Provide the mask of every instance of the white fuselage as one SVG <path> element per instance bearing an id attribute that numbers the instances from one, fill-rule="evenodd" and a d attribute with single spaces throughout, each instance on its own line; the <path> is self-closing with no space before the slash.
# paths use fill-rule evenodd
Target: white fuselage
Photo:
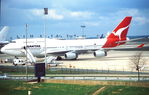
<path id="1" fill-rule="evenodd" d="M 95 50 L 97 50 L 101 49 L 104 44 L 105 44 L 106 40 L 107 39 L 88 39 L 72 40 L 64 40 L 52 39 L 48 39 L 47 37 L 46 42 L 46 50 L 47 54 L 52 55 L 52 54 L 56 55 L 57 53 L 57 56 L 63 56 L 64 54 L 65 53 L 73 51 L 80 51 L 79 53 L 81 53 L 81 51 Z M 23 52 L 22 51 L 23 47 L 26 46 L 26 40 L 24 39 L 19 39 L 15 40 L 8 44 L 0 50 L 3 52 L 7 54 L 13 55 L 16 56 L 25 56 Z M 44 56 L 45 52 L 45 45 L 44 38 L 35 38 L 31 39 L 28 39 L 27 42 L 27 46 L 30 50 L 33 55 L 37 57 L 41 57 Z"/>

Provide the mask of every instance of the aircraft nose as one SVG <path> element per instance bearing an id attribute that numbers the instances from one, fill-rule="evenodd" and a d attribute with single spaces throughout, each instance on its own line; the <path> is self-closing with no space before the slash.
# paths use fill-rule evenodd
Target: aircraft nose
<path id="1" fill-rule="evenodd" d="M 5 47 L 2 47 L 0 51 L 3 53 L 7 52 L 6 51 Z"/>

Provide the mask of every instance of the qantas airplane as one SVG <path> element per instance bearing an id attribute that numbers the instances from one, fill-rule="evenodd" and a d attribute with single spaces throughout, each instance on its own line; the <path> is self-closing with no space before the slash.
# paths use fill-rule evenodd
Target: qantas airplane
<path id="1" fill-rule="evenodd" d="M 96 57 L 100 57 L 108 55 L 107 54 L 107 49 L 111 49 L 117 47 L 126 43 L 127 42 L 127 38 L 126 38 L 131 21 L 132 17 L 130 16 L 126 16 L 122 21 L 106 38 L 100 39 L 82 39 L 68 40 L 50 39 L 47 38 L 46 41 L 46 49 L 45 49 L 44 39 L 45 38 L 37 38 L 27 39 L 27 49 L 36 57 L 44 57 L 45 53 L 45 50 L 47 51 L 46 52 L 47 56 L 55 56 L 59 58 L 62 56 L 63 56 L 67 59 L 77 59 L 79 54 L 83 53 L 87 53 L 89 51 L 93 51 L 93 55 Z M 18 57 L 25 56 L 25 54 L 23 50 L 26 45 L 26 39 L 16 39 L 18 40 L 14 40 L 10 43 L 4 46 L 1 50 L 1 52 Z"/>

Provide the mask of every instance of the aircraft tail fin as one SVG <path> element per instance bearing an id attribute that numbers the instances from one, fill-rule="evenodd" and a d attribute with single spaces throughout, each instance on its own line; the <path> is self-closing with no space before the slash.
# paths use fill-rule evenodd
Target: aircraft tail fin
<path id="1" fill-rule="evenodd" d="M 132 17 L 130 16 L 126 16 L 128 17 L 125 17 L 119 25 L 108 35 L 106 39 L 107 39 L 107 40 L 104 46 L 102 47 L 104 48 L 108 48 L 115 47 L 119 45 L 123 44 L 126 42 L 122 43 L 118 43 L 116 42 L 123 41 L 127 40 L 127 35 L 129 27 L 129 26 L 131 22 Z"/>
<path id="2" fill-rule="evenodd" d="M 7 26 L 5 26 L 1 29 L 0 34 L 0 41 L 5 41 L 6 39 L 6 38 L 8 31 L 9 27 Z"/>

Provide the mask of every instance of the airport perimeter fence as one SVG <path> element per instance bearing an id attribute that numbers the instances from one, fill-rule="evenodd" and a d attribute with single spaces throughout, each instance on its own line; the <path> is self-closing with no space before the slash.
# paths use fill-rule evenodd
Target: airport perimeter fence
<path id="1" fill-rule="evenodd" d="M 99 69 L 87 69 L 71 68 L 65 68 L 55 67 L 51 67 L 47 69 L 46 70 L 46 74 L 137 74 L 137 71 L 133 70 L 129 71 L 128 70 L 124 71 L 126 70 L 121 70 L 121 71 L 119 70 L 115 70 L 117 69 L 113 70 L 109 70 L 111 69 L 106 70 L 102 69 L 103 70 Z M 25 74 L 26 72 L 26 66 L 0 66 L 0 73 L 4 73 L 17 74 Z M 35 70 L 34 72 L 34 66 L 29 66 L 27 69 L 28 73 L 30 74 L 34 74 Z M 149 70 L 148 72 L 144 71 L 140 71 L 140 74 L 149 75 Z"/>
<path id="2" fill-rule="evenodd" d="M 40 78 L 43 80 L 85 80 L 100 81 L 138 81 L 138 80 L 137 76 L 124 76 L 126 77 L 122 76 L 124 77 L 120 76 L 95 76 L 81 75 L 82 76 L 72 75 L 74 76 L 70 75 L 66 76 L 62 75 L 58 75 L 53 76 L 47 76 Z M 14 76 L 12 75 L 10 76 L 8 76 L 1 78 L 0 79 L 5 80 L 15 80 L 30 81 L 37 81 L 38 78 L 34 76 L 28 76 L 24 75 L 18 76 L 14 75 Z M 139 81 L 149 81 L 149 77 L 147 77 L 141 76 Z"/>
<path id="3" fill-rule="evenodd" d="M 59 68 L 55 67 L 53 68 L 49 68 L 49 70 L 47 72 L 50 74 L 137 74 L 137 71 L 132 70 L 130 71 L 126 70 L 126 72 L 124 69 L 120 71 L 121 70 L 114 69 L 116 70 L 112 70 L 108 69 L 109 70 L 104 69 L 100 70 L 102 69 L 85 69 L 71 68 Z M 140 71 L 140 74 L 144 74 L 149 75 L 149 72 L 144 71 Z"/>
<path id="4" fill-rule="evenodd" d="M 60 80 L 58 79 L 67 80 L 109 80 L 130 81 L 137 81 L 137 72 L 132 71 L 128 71 L 108 70 L 89 69 L 85 69 L 69 68 L 63 68 L 53 67 L 46 70 L 46 77 L 43 78 L 46 79 L 55 79 Z M 22 80 L 26 80 L 26 67 L 24 66 L 0 66 L 0 72 L 3 73 L 7 73 L 8 75 L 9 76 L 5 78 L 1 78 L 1 79 L 5 79 Z M 34 67 L 32 66 L 33 67 L 28 67 L 28 79 L 31 80 L 37 79 L 38 78 L 34 77 Z M 140 80 L 143 81 L 149 81 L 149 72 L 140 72 Z"/>

